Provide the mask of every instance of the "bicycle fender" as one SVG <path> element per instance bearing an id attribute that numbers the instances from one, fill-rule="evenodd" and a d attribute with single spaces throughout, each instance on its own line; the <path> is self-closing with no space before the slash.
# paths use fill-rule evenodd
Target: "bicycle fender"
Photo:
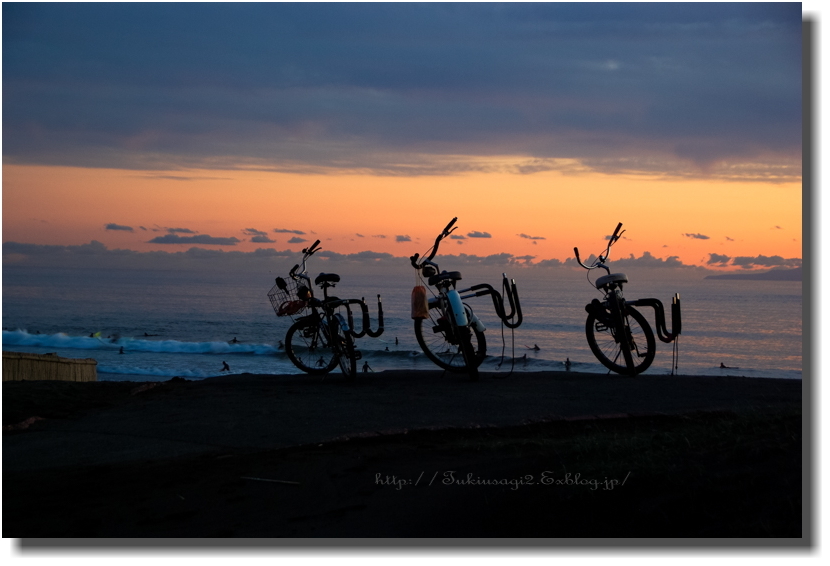
<path id="1" fill-rule="evenodd" d="M 486 329 L 486 327 L 481 321 L 473 312 L 471 308 L 465 305 L 465 309 L 467 310 L 467 314 L 472 326 L 476 328 L 480 332 L 484 332 Z"/>
<path id="2" fill-rule="evenodd" d="M 456 323 L 460 327 L 466 327 L 469 323 L 466 312 L 459 293 L 455 289 L 448 291 L 447 296 L 450 307 Z"/>
<path id="3" fill-rule="evenodd" d="M 341 327 L 344 332 L 344 333 L 348 333 L 350 330 L 350 325 L 340 313 L 337 313 L 334 315 Z"/>

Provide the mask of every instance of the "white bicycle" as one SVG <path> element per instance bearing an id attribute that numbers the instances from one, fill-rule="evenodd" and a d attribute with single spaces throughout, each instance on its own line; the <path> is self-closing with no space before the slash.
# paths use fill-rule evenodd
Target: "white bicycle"
<path id="1" fill-rule="evenodd" d="M 503 273 L 503 291 L 510 305 L 510 313 L 505 313 L 502 295 L 490 285 L 480 284 L 459 290 L 455 287 L 462 277 L 459 271 L 441 271 L 438 265 L 432 261 L 438 250 L 441 241 L 452 233 L 457 218 L 453 218 L 436 239 L 434 244 L 423 258 L 417 253 L 409 258 L 413 267 L 419 271 L 422 278 L 426 276 L 428 285 L 436 287 L 437 294 L 427 300 L 427 311 L 413 321 L 417 341 L 427 357 L 443 369 L 454 372 L 467 372 L 472 381 L 479 379 L 478 368 L 486 356 L 485 326 L 464 300 L 490 294 L 497 314 L 505 326 L 512 329 L 519 327 L 522 321 L 522 314 L 515 280 L 510 281 Z"/>

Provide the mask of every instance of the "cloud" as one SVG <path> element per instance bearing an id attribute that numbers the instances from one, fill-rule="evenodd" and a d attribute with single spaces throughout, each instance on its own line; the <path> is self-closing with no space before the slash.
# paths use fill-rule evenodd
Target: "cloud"
<path id="1" fill-rule="evenodd" d="M 5 162 L 155 170 L 249 167 L 301 172 L 366 171 L 381 175 L 424 175 L 500 170 L 524 175 L 544 170 L 660 173 L 668 175 L 773 180 L 797 179 L 801 173 L 801 7 L 799 3 L 707 3 L 703 4 L 483 3 L 155 3 L 12 3 L 3 10 L 3 153 Z M 494 166 L 493 155 L 518 156 L 512 162 Z"/>
<path id="2" fill-rule="evenodd" d="M 533 240 L 544 240 L 547 238 L 538 236 L 531 236 L 523 233 L 521 234 L 516 234 L 521 238 Z"/>
<path id="3" fill-rule="evenodd" d="M 466 237 L 464 235 L 460 234 L 451 234 L 449 239 L 462 240 L 466 239 Z"/>
<path id="4" fill-rule="evenodd" d="M 707 265 L 717 265 L 722 266 L 727 265 L 731 257 L 726 255 L 718 254 L 714 253 L 710 253 L 709 258 L 707 262 L 706 261 Z"/>
<path id="5" fill-rule="evenodd" d="M 731 242 L 735 241 L 734 239 L 727 236 L 725 238 L 726 240 Z"/>
<path id="6" fill-rule="evenodd" d="M 556 268 L 564 266 L 566 262 L 559 261 L 561 260 L 554 258 L 543 260 L 536 263 L 536 266 L 544 268 L 552 268 L 550 267 Z"/>
<path id="7" fill-rule="evenodd" d="M 298 230 L 287 229 L 279 228 L 275 228 L 272 232 L 279 233 L 288 233 L 300 235 L 305 235 L 305 232 Z"/>
<path id="8" fill-rule="evenodd" d="M 133 228 L 130 226 L 120 225 L 113 223 L 109 223 L 105 225 L 105 230 L 120 231 L 126 231 L 133 232 Z"/>
<path id="9" fill-rule="evenodd" d="M 297 244 L 306 242 L 309 240 L 295 236 L 288 240 L 289 245 L 290 244 Z"/>
<path id="10" fill-rule="evenodd" d="M 362 238 L 365 236 L 359 233 L 355 233 L 356 236 Z"/>
<path id="11" fill-rule="evenodd" d="M 396 238 L 396 242 L 411 242 L 412 240 L 410 236 L 406 235 L 397 235 Z"/>
<path id="12" fill-rule="evenodd" d="M 738 266 L 744 269 L 750 269 L 758 267 L 798 267 L 802 266 L 802 258 L 792 258 L 786 259 L 779 255 L 771 256 L 759 255 L 755 257 L 743 256 L 735 257 L 732 262 L 732 265 Z"/>
<path id="13" fill-rule="evenodd" d="M 529 265 L 536 256 L 532 255 L 525 255 L 523 256 L 516 256 L 512 259 L 515 261 L 523 262 Z"/>
<path id="14" fill-rule="evenodd" d="M 492 238 L 491 234 L 487 232 L 474 231 L 472 232 L 467 233 L 467 237 L 472 238 Z"/>
<path id="15" fill-rule="evenodd" d="M 146 243 L 163 244 L 174 244 L 181 245 L 192 244 L 230 246 L 235 245 L 241 241 L 234 237 L 213 237 L 208 235 L 180 236 L 171 233 L 164 236 L 160 236 L 152 239 Z"/>
<path id="16" fill-rule="evenodd" d="M 387 236 L 385 235 L 373 235 L 372 237 L 376 238 L 385 239 L 386 239 Z"/>
<path id="17" fill-rule="evenodd" d="M 196 232 L 190 229 L 186 228 L 166 228 L 167 232 L 171 234 L 181 233 L 188 234 L 195 234 Z"/>
<path id="18" fill-rule="evenodd" d="M 254 228 L 247 228 L 242 230 L 242 233 L 246 235 L 251 236 L 251 243 L 275 243 L 275 241 L 269 238 L 266 232 L 258 230 Z"/>
<path id="19" fill-rule="evenodd" d="M 710 237 L 702 234 L 696 233 L 686 233 L 682 235 L 688 238 L 706 240 L 710 239 Z"/>
<path id="20" fill-rule="evenodd" d="M 678 256 L 670 256 L 664 259 L 658 258 L 654 256 L 648 251 L 644 251 L 640 258 L 636 258 L 632 253 L 628 257 L 615 260 L 612 262 L 614 267 L 623 269 L 629 267 L 634 268 L 638 267 L 643 268 L 667 268 L 690 267 L 682 262 Z"/>

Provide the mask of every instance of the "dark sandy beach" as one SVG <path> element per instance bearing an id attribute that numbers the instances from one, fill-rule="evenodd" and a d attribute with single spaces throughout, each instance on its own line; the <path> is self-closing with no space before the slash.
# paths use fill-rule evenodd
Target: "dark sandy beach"
<path id="1" fill-rule="evenodd" d="M 130 383 L 4 382 L 3 387 L 3 536 L 9 538 L 68 537 L 255 537 L 289 539 L 310 537 L 489 538 L 782 537 L 797 543 L 802 535 L 802 385 L 800 381 L 730 377 L 641 376 L 633 380 L 610 375 L 566 373 L 517 373 L 503 380 L 484 373 L 480 382 L 470 383 L 461 376 L 436 372 L 391 371 L 358 375 L 356 383 L 346 383 L 335 373 L 324 380 L 305 376 L 234 375 L 200 381 L 171 381 L 155 384 Z"/>

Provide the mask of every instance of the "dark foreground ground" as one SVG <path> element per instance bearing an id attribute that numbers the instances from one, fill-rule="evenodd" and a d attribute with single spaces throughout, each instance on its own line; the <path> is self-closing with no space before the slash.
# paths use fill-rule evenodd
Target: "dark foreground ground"
<path id="1" fill-rule="evenodd" d="M 636 380 L 591 375 L 523 374 L 471 384 L 453 377 L 394 372 L 367 377 L 357 385 L 248 375 L 207 382 L 171 382 L 141 391 L 138 383 L 3 383 L 3 534 L 4 538 L 101 537 L 440 538 L 786 538 L 781 544 L 801 543 L 802 525 L 802 427 L 801 382 L 734 378 L 641 377 Z M 278 423 L 254 441 L 249 438 L 267 422 Z M 200 422 L 192 431 L 174 423 Z M 655 412 L 652 402 L 668 408 Z"/>

